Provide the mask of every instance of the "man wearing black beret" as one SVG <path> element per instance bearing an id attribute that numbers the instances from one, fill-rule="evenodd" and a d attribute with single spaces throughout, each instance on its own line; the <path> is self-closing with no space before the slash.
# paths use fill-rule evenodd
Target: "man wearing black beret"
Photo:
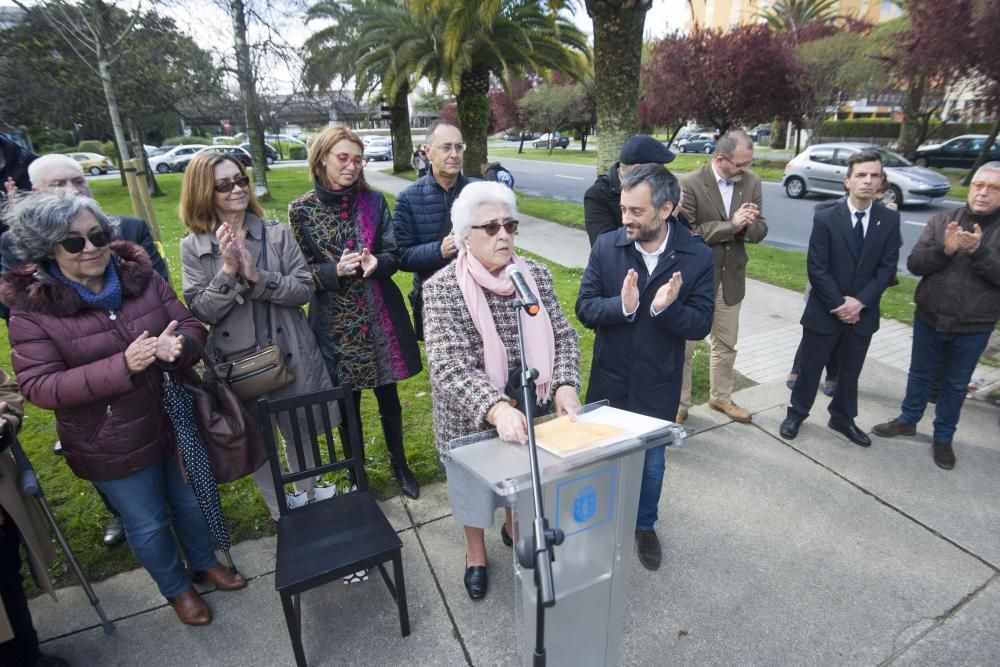
<path id="1" fill-rule="evenodd" d="M 587 191 L 584 198 L 584 207 L 585 227 L 592 247 L 599 235 L 622 227 L 622 215 L 620 210 L 621 180 L 635 165 L 649 163 L 666 164 L 672 161 L 675 156 L 663 143 L 647 135 L 638 135 L 629 139 L 621 148 L 619 161 L 611 167 L 606 175 L 601 175 Z"/>

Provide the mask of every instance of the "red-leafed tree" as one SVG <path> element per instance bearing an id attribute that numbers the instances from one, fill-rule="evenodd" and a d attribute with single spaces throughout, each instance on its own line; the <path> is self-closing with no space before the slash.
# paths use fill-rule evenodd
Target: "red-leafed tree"
<path id="1" fill-rule="evenodd" d="M 996 26 L 1000 24 L 1000 0 L 986 0 L 972 21 L 971 32 L 971 57 L 975 65 L 975 75 L 979 77 L 980 87 L 978 93 L 979 102 L 990 112 L 994 119 L 994 124 L 989 137 L 975 163 L 963 181 L 967 186 L 978 168 L 987 161 L 990 148 L 997 139 L 1000 128 L 1000 50 L 996 46 Z"/>
<path id="2" fill-rule="evenodd" d="M 724 132 L 736 126 L 766 121 L 776 116 L 789 117 L 788 105 L 794 98 L 793 74 L 794 68 L 789 50 L 771 30 L 761 25 L 747 25 L 725 32 L 697 28 L 687 35 L 670 35 L 653 46 L 648 67 L 643 78 L 648 111 L 652 111 L 652 105 L 669 104 L 672 97 L 685 96 L 687 108 L 696 120 Z"/>
<path id="3" fill-rule="evenodd" d="M 640 125 L 650 133 L 657 128 L 666 129 L 673 137 L 688 120 L 697 116 L 697 111 L 692 103 L 693 97 L 683 92 L 688 84 L 686 77 L 678 68 L 674 68 L 666 58 L 684 48 L 682 35 L 674 34 L 667 36 L 654 47 L 648 60 L 643 66 L 641 92 L 638 110 Z"/>
<path id="4" fill-rule="evenodd" d="M 940 114 L 949 87 L 969 72 L 971 49 L 968 35 L 972 16 L 973 0 L 903 0 L 904 14 L 897 29 L 885 42 L 889 50 L 882 58 L 891 67 L 904 94 L 903 117 L 897 150 L 904 155 L 915 149 L 926 139 L 931 120 Z"/>
<path id="5" fill-rule="evenodd" d="M 491 113 L 491 133 L 507 130 L 520 131 L 523 127 L 522 122 L 518 114 L 518 101 L 523 97 L 525 93 L 532 89 L 537 79 L 534 74 L 528 73 L 521 76 L 512 76 L 507 79 L 506 86 L 499 80 L 494 77 L 491 81 L 490 91 L 488 95 Z"/>

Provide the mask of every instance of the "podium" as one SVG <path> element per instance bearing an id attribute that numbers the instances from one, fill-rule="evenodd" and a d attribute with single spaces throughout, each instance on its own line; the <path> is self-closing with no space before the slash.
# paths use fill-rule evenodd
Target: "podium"
<path id="1" fill-rule="evenodd" d="M 682 441 L 684 428 L 664 421 L 664 427 L 562 458 L 539 447 L 538 454 L 545 511 L 550 527 L 564 530 L 566 540 L 556 548 L 553 573 L 557 604 L 545 611 L 545 641 L 549 665 L 617 665 L 621 646 L 626 592 L 633 563 L 632 552 L 645 449 Z M 514 511 L 515 541 L 521 534 L 530 534 L 534 511 L 527 446 L 503 442 L 493 430 L 451 441 L 450 458 L 503 498 Z M 522 568 L 514 556 L 517 630 L 524 664 L 531 665 L 535 638 L 536 590 L 533 570 Z M 581 415 L 605 406 L 606 402 L 584 405 Z M 553 417 L 536 419 L 536 425 Z M 650 419 L 636 414 L 638 420 Z"/>

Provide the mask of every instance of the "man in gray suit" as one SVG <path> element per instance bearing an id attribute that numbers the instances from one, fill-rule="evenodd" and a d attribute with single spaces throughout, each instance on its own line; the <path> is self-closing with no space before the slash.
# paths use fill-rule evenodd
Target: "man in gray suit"
<path id="1" fill-rule="evenodd" d="M 716 299 L 711 335 L 710 382 L 710 407 L 739 422 L 751 422 L 751 413 L 733 402 L 732 398 L 740 306 L 745 294 L 746 243 L 758 243 L 765 238 L 768 228 L 762 212 L 761 178 L 748 170 L 753 161 L 753 142 L 743 130 L 730 130 L 719 139 L 713 159 L 703 167 L 682 179 L 681 211 L 696 233 L 701 235 L 714 252 Z M 689 340 L 686 349 L 681 397 L 676 422 L 684 423 L 691 400 L 691 361 L 696 343 Z"/>

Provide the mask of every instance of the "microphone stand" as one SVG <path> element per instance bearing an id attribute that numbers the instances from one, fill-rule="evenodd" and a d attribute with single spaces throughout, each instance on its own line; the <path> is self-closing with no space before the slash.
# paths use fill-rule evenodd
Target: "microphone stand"
<path id="1" fill-rule="evenodd" d="M 523 302 L 515 300 L 521 369 L 521 379 L 527 427 L 529 458 L 535 515 L 532 534 L 519 538 L 516 548 L 516 555 L 521 566 L 526 569 L 533 569 L 536 589 L 536 633 L 533 660 L 534 667 L 544 667 L 546 663 L 546 654 L 544 638 L 544 625 L 545 608 L 556 605 L 552 568 L 552 563 L 555 558 L 554 547 L 564 541 L 564 532 L 559 529 L 549 529 L 547 520 L 544 515 L 540 476 L 533 421 L 536 397 L 534 380 L 538 378 L 538 370 L 527 367 L 522 320 Z"/>

